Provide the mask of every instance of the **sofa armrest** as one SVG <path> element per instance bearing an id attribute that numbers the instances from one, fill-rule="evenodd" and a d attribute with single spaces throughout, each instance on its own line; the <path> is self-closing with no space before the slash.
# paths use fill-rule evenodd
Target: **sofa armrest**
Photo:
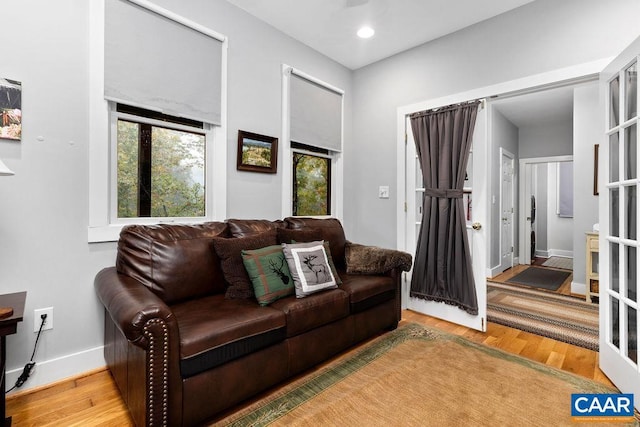
<path id="1" fill-rule="evenodd" d="M 145 328 L 154 323 L 153 320 L 160 321 L 177 332 L 177 328 L 175 324 L 175 319 L 171 310 L 162 300 L 145 286 L 135 279 L 125 275 L 118 274 L 115 268 L 111 267 L 102 270 L 96 276 L 94 283 L 97 294 L 104 306 L 116 325 L 131 344 L 147 350 L 149 346 L 148 330 L 145 334 Z"/>
<path id="2" fill-rule="evenodd" d="M 106 310 L 105 316 L 110 316 L 113 324 L 130 345 L 116 352 L 115 365 L 124 365 L 127 373 L 123 378 L 115 377 L 121 390 L 128 390 L 125 399 L 136 424 L 140 426 L 173 425 L 180 425 L 182 418 L 182 393 L 179 354 L 180 339 L 177 321 L 170 308 L 156 295 L 139 281 L 131 277 L 118 273 L 115 267 L 109 267 L 96 274 L 94 285 L 98 296 Z"/>
<path id="3" fill-rule="evenodd" d="M 345 246 L 345 252 L 346 270 L 348 274 L 386 274 L 395 269 L 399 269 L 399 271 L 410 271 L 412 264 L 412 256 L 405 252 L 373 246 L 368 246 L 347 242 Z"/>

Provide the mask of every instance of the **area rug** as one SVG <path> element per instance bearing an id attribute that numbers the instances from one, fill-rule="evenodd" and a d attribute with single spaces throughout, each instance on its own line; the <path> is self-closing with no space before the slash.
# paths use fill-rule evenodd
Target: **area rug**
<path id="1" fill-rule="evenodd" d="M 571 414 L 571 393 L 616 393 L 616 391 L 602 384 L 497 349 L 472 342 L 462 337 L 414 324 L 408 324 L 378 338 L 363 348 L 334 361 L 323 368 L 265 396 L 212 425 L 231 426 L 397 426 L 490 426 L 523 425 L 550 426 L 573 425 Z"/>
<path id="2" fill-rule="evenodd" d="M 493 322 L 597 351 L 598 350 L 599 318 L 598 306 L 577 298 L 521 287 L 517 287 L 506 284 L 487 282 L 487 321 Z"/>
<path id="3" fill-rule="evenodd" d="M 546 267 L 557 268 L 567 270 L 573 270 L 573 258 L 551 256 L 545 262 L 541 264 Z"/>
<path id="4" fill-rule="evenodd" d="M 523 285 L 531 287 L 540 288 L 554 291 L 558 289 L 566 279 L 570 276 L 571 272 L 556 270 L 547 268 L 535 267 L 527 267 L 526 269 L 507 280 L 507 282 L 519 285 Z"/>

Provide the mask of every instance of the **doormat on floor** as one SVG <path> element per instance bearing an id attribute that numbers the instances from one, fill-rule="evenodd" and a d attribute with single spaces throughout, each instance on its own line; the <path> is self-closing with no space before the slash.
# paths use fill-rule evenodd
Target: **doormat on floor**
<path id="1" fill-rule="evenodd" d="M 567 270 L 573 270 L 573 258 L 560 257 L 552 256 L 545 261 L 542 266 Z"/>
<path id="2" fill-rule="evenodd" d="M 599 330 L 599 314 L 598 305 L 588 303 L 583 300 L 568 296 L 510 285 L 487 282 L 487 321 L 496 323 L 596 351 L 598 350 Z"/>
<path id="3" fill-rule="evenodd" d="M 570 276 L 571 272 L 555 270 L 547 268 L 533 267 L 528 267 L 525 270 L 509 279 L 505 282 L 519 285 L 523 285 L 532 287 L 545 289 L 554 291 L 558 289 L 566 279 Z"/>

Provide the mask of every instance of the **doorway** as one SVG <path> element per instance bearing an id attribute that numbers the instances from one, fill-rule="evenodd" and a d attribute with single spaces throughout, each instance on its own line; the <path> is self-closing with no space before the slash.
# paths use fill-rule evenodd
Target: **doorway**
<path id="1" fill-rule="evenodd" d="M 578 83 L 494 100 L 490 102 L 491 151 L 495 162 L 501 169 L 493 168 L 492 184 L 494 193 L 491 206 L 491 262 L 488 272 L 491 280 L 505 281 L 534 264 L 546 269 L 548 260 L 552 265 L 548 268 L 555 268 L 555 261 L 567 261 L 570 266 L 574 257 L 574 230 L 571 214 L 560 213 L 558 209 L 558 162 L 571 162 L 574 149 L 573 111 L 574 107 L 574 88 L 585 83 Z M 568 295 L 572 293 L 573 276 L 569 276 L 559 289 L 561 293 Z M 510 156 L 513 160 L 513 174 L 508 174 Z M 512 201 L 514 213 L 510 215 L 508 206 Z M 567 263 L 560 263 L 561 269 L 566 270 Z M 509 186 L 509 180 L 513 180 L 514 191 Z M 573 190 L 573 185 L 569 182 L 568 190 Z M 568 191 L 571 201 L 572 191 Z"/>
<path id="2" fill-rule="evenodd" d="M 471 213 L 474 223 L 479 212 L 487 215 L 479 220 L 476 232 L 478 240 L 481 255 L 487 260 L 480 267 L 485 270 L 480 284 L 500 266 L 500 239 L 494 236 L 495 230 L 499 229 L 500 212 L 496 207 L 500 206 L 499 197 L 500 176 L 496 173 L 488 173 L 499 169 L 499 160 L 498 153 L 500 145 L 495 143 L 496 125 L 490 116 L 501 113 L 491 105 L 498 103 L 506 103 L 517 97 L 534 94 L 571 85 L 592 84 L 601 66 L 599 62 L 534 76 L 515 82 L 509 82 L 435 99 L 431 99 L 400 107 L 397 111 L 397 168 L 398 172 L 397 191 L 400 198 L 397 207 L 397 247 L 411 253 L 415 251 L 415 240 L 416 218 L 419 214 L 415 202 L 415 187 L 418 187 L 414 166 L 416 159 L 407 152 L 413 146 L 407 131 L 406 116 L 414 112 L 437 107 L 482 98 L 487 99 L 486 137 L 494 139 L 494 143 L 486 146 L 485 153 L 477 152 L 475 145 L 473 154 L 474 180 L 479 176 L 484 178 L 480 187 L 474 186 L 473 209 Z M 518 151 L 519 129 L 502 117 L 509 137 L 504 142 L 513 144 L 513 149 L 505 148 L 518 158 L 524 154 Z M 591 151 L 599 130 L 589 129 L 590 134 L 576 140 L 576 149 L 581 152 L 586 150 Z M 403 276 L 403 307 L 421 310 L 409 306 L 408 302 L 410 273 Z M 537 113 L 547 117 L 557 117 L 556 107 L 563 102 L 558 102 L 548 108 L 543 106 Z M 550 138 L 545 137 L 540 140 L 540 147 L 557 150 L 563 146 Z M 598 95 L 596 90 L 595 97 L 588 102 L 593 104 L 593 109 L 597 110 Z M 569 146 L 572 151 L 571 125 L 569 124 Z M 518 233 L 514 233 L 516 242 L 514 250 L 519 247 Z M 570 116 L 571 114 L 572 90 L 568 102 Z M 467 325 L 467 321 L 456 319 L 454 323 Z M 523 103 L 528 106 L 541 105 L 535 102 Z M 483 197 L 476 197 L 476 190 L 483 192 Z M 450 319 L 444 315 L 434 314 L 434 317 Z M 521 111 L 523 116 L 529 115 L 531 110 Z M 514 215 L 515 226 L 517 231 L 518 216 Z M 514 264 L 519 262 L 517 252 L 514 256 Z M 478 323 L 481 327 L 483 318 L 479 316 Z M 597 215 L 597 208 L 588 210 Z M 516 185 L 518 182 L 518 170 L 515 174 Z M 519 199 L 514 206 L 519 206 Z M 482 210 L 484 203 L 487 209 Z M 479 306 L 483 305 L 479 298 Z M 514 114 L 520 113 L 514 109 Z M 476 165 L 481 168 L 475 170 Z M 474 263 L 480 259 L 476 257 Z"/>

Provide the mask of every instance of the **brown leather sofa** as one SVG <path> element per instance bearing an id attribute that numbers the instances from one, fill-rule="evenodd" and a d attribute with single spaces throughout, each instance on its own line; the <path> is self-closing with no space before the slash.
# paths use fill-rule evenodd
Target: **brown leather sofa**
<path id="1" fill-rule="evenodd" d="M 231 220 L 193 225 L 126 226 L 120 235 L 116 265 L 98 272 L 95 281 L 96 291 L 105 308 L 105 359 L 136 424 L 152 426 L 191 426 L 210 420 L 222 411 L 268 388 L 325 360 L 358 342 L 384 331 L 396 328 L 400 318 L 401 293 L 400 286 L 401 268 L 396 266 L 373 274 L 351 274 L 344 254 L 350 247 L 339 220 L 332 219 L 288 218 L 282 221 L 252 220 Z M 276 301 L 268 306 L 259 306 L 255 299 L 225 299 L 227 283 L 212 243 L 215 238 L 237 238 L 259 234 L 271 229 L 310 230 L 328 242 L 342 285 L 298 300 L 294 295 Z M 400 252 L 380 249 L 383 259 Z"/>

